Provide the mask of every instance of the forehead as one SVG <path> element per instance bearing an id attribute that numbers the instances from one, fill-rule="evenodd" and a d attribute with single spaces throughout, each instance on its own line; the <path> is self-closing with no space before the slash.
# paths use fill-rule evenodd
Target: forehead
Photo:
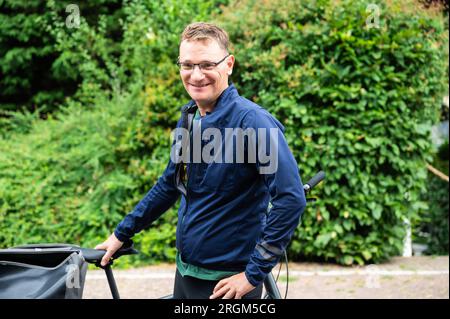
<path id="1" fill-rule="evenodd" d="M 201 40 L 193 40 L 189 41 L 187 40 L 183 40 L 180 45 L 180 53 L 179 51 L 180 60 L 184 61 L 188 60 L 193 61 L 207 61 L 214 60 L 219 58 L 220 59 L 225 52 L 225 50 L 221 48 L 217 41 L 213 39 L 203 39 Z"/>

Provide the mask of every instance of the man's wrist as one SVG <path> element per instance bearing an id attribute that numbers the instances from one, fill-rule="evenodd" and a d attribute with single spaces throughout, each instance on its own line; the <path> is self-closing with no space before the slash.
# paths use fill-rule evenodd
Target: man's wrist
<path id="1" fill-rule="evenodd" d="M 127 236 L 122 233 L 116 228 L 114 231 L 114 234 L 118 240 L 125 243 L 125 242 L 129 241 L 130 237 Z"/>

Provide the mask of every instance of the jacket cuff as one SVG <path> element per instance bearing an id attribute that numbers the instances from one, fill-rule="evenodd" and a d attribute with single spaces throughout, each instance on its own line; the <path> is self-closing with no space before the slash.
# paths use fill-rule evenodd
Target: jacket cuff
<path id="1" fill-rule="evenodd" d="M 245 275 L 248 281 L 252 286 L 256 287 L 260 285 L 265 279 L 267 275 L 259 270 L 255 265 L 249 264 L 246 269 L 245 271 Z"/>
<path id="2" fill-rule="evenodd" d="M 117 227 L 114 231 L 114 234 L 119 241 L 124 242 L 124 243 L 129 241 L 131 239 L 129 238 L 131 237 L 127 236 L 121 232 L 120 231 Z"/>
<path id="3" fill-rule="evenodd" d="M 245 271 L 245 275 L 248 281 L 253 287 L 257 287 L 260 283 L 259 281 L 254 278 L 254 277 L 249 275 L 247 271 Z"/>

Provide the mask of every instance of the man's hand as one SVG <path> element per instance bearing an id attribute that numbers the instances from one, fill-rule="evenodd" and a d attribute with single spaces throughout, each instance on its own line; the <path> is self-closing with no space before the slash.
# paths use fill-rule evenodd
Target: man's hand
<path id="1" fill-rule="evenodd" d="M 249 283 L 246 277 L 244 272 L 232 276 L 224 279 L 218 282 L 213 291 L 213 293 L 210 297 L 210 299 L 214 299 L 224 295 L 223 299 L 241 299 L 245 295 L 255 288 L 254 286 Z"/>
<path id="2" fill-rule="evenodd" d="M 114 253 L 122 247 L 123 243 L 123 242 L 119 241 L 115 235 L 114 233 L 110 235 L 110 237 L 104 242 L 96 246 L 95 249 L 103 250 L 107 250 L 103 258 L 102 259 L 101 264 L 102 266 L 106 266 L 109 262 Z"/>

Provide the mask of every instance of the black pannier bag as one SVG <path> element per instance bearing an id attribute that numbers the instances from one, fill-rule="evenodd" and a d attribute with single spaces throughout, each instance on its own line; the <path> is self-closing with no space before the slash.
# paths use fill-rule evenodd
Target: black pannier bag
<path id="1" fill-rule="evenodd" d="M 64 244 L 40 244 L 21 246 L 5 249 L 0 249 L 0 299 L 81 299 L 88 265 L 83 256 L 82 251 L 79 246 Z"/>

